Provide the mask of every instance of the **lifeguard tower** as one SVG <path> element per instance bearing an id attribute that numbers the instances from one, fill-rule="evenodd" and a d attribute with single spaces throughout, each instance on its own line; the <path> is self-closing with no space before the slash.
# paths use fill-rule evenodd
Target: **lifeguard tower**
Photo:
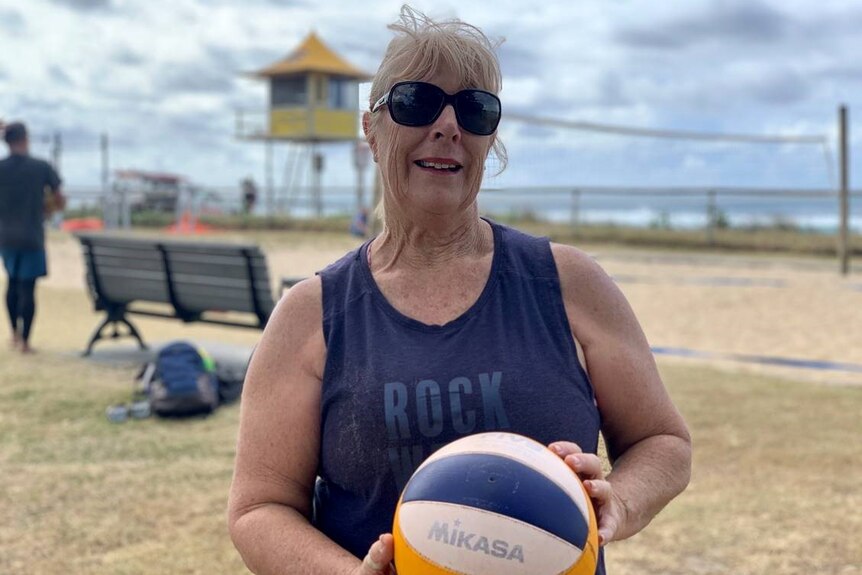
<path id="1" fill-rule="evenodd" d="M 252 78 L 268 80 L 269 106 L 263 122 L 258 115 L 238 111 L 236 129 L 238 138 L 264 141 L 267 145 L 267 179 L 268 209 L 271 214 L 274 209 L 272 167 L 272 145 L 278 142 L 291 142 L 285 167 L 285 187 L 289 192 L 301 175 L 305 157 L 310 156 L 312 179 L 310 189 L 313 206 L 318 216 L 322 214 L 320 179 L 323 168 L 323 156 L 318 153 L 318 146 L 326 143 L 347 142 L 354 146 L 354 158 L 357 170 L 357 197 L 360 208 L 362 203 L 362 171 L 368 162 L 364 139 L 359 138 L 358 82 L 370 80 L 372 76 L 353 66 L 330 49 L 313 31 L 299 46 L 283 59 L 250 74 Z"/>

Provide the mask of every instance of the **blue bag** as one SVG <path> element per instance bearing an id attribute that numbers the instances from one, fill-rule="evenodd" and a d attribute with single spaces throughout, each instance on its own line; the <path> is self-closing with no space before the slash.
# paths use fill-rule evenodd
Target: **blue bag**
<path id="1" fill-rule="evenodd" d="M 148 385 L 148 394 L 152 411 L 156 414 L 165 417 L 179 417 L 211 413 L 219 406 L 219 389 L 215 363 L 203 349 L 190 343 L 181 341 L 168 345 L 159 351 L 155 364 L 155 371 Z"/>

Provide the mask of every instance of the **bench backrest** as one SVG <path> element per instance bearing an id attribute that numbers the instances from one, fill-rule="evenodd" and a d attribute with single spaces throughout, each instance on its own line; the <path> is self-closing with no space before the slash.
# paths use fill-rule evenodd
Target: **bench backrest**
<path id="1" fill-rule="evenodd" d="M 256 314 L 261 325 L 265 324 L 274 306 L 265 256 L 257 246 L 251 245 L 123 237 L 106 234 L 79 234 L 87 267 L 87 280 L 97 305 L 127 305 L 137 300 L 173 304 L 177 316 L 190 322 L 206 311 L 232 311 Z"/>

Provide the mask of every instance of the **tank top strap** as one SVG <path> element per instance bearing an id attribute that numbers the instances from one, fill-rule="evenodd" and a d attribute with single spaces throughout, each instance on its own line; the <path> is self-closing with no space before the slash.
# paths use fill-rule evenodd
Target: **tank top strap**
<path id="1" fill-rule="evenodd" d="M 501 234 L 502 261 L 503 265 L 501 271 L 519 276 L 523 279 L 534 279 L 549 280 L 558 283 L 559 279 L 556 265 L 551 251 L 549 238 L 532 236 L 506 226 L 493 223 L 491 224 L 499 227 Z"/>
<path id="2" fill-rule="evenodd" d="M 316 274 L 321 277 L 322 287 L 322 310 L 324 337 L 328 340 L 332 330 L 334 321 L 341 317 L 352 303 L 369 293 L 369 287 L 364 280 L 361 272 L 360 259 L 372 240 L 370 238 L 359 247 L 349 252 Z"/>

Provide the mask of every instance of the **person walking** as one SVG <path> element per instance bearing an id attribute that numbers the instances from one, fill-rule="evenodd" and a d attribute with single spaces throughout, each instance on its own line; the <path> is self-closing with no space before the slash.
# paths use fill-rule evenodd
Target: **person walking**
<path id="1" fill-rule="evenodd" d="M 47 161 L 30 157 L 28 132 L 24 123 L 16 122 L 4 126 L 0 123 L 4 139 L 9 148 L 9 155 L 0 161 L 0 251 L 8 280 L 6 295 L 6 304 L 12 332 L 11 345 L 23 353 L 33 353 L 30 338 L 36 309 L 35 294 L 36 280 L 48 275 L 45 246 L 44 220 L 65 207 L 65 199 L 61 191 L 61 178 Z"/>
<path id="2" fill-rule="evenodd" d="M 241 183 L 242 199 L 243 213 L 249 215 L 253 213 L 257 198 L 257 187 L 254 181 L 251 177 L 244 178 Z"/>

